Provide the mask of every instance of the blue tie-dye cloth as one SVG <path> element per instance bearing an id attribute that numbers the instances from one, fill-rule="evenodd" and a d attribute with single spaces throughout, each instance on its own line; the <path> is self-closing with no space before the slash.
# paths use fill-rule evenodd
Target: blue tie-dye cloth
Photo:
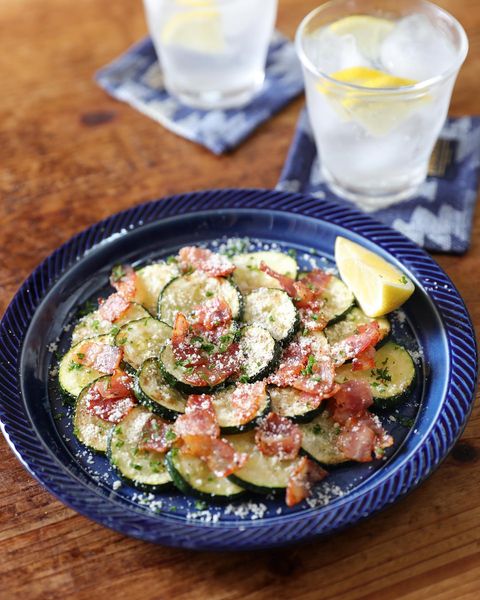
<path id="1" fill-rule="evenodd" d="M 236 147 L 260 125 L 267 120 L 303 91 L 303 78 L 300 64 L 297 58 L 293 44 L 279 32 L 275 32 L 268 51 L 265 82 L 262 88 L 248 105 L 240 108 L 224 110 L 201 110 L 189 108 L 176 100 L 164 89 L 162 72 L 151 39 L 146 38 L 132 47 L 117 59 L 96 73 L 96 80 L 100 86 L 117 99 L 126 102 L 175 133 L 206 147 L 216 154 L 221 154 Z"/>
<path id="2" fill-rule="evenodd" d="M 455 253 L 459 254 L 465 252 L 469 247 L 474 209 L 477 196 L 477 189 L 480 161 L 480 117 L 449 118 L 441 133 L 440 137 L 447 140 L 453 140 L 455 149 L 453 160 L 443 178 L 429 177 L 421 187 L 417 196 L 409 200 L 369 213 L 376 219 L 398 230 L 418 244 L 431 251 Z M 307 112 L 304 110 L 300 117 L 297 128 L 277 189 L 308 194 L 318 197 L 320 201 L 324 198 L 333 198 L 339 202 L 353 205 L 353 203 L 340 198 L 329 190 L 321 173 L 320 165 Z"/>

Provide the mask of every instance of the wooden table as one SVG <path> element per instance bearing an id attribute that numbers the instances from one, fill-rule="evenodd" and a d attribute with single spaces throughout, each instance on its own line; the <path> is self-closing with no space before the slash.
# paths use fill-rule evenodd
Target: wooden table
<path id="1" fill-rule="evenodd" d="M 0 123 L 0 309 L 2 313 L 21 282 L 39 262 L 74 233 L 116 211 L 159 196 L 188 190 L 232 186 L 273 187 L 278 178 L 303 100 L 297 100 L 265 125 L 233 154 L 219 158 L 200 147 L 171 134 L 134 110 L 107 97 L 92 81 L 92 73 L 146 33 L 140 0 L 1 0 L 0 5 Z M 477 409 L 451 455 L 429 480 L 407 498 L 368 521 L 329 539 L 275 551 L 225 554 L 196 553 L 155 546 L 125 538 L 90 521 L 60 504 L 27 474 L 1 438 L 0 443 L 0 599 L 156 599 L 255 600 L 275 598 L 300 600 L 335 599 L 475 599 L 480 597 L 480 414 Z M 456 115 L 479 113 L 478 84 L 480 73 L 480 6 L 477 0 L 444 0 L 439 3 L 454 12 L 466 27 L 472 48 L 454 94 L 452 113 Z M 479 277 L 480 261 L 480 214 L 476 215 L 472 248 L 464 257 L 437 256 L 465 298 L 476 326 L 480 325 Z M 291 36 L 302 18 L 319 0 L 280 0 L 279 27 Z"/>

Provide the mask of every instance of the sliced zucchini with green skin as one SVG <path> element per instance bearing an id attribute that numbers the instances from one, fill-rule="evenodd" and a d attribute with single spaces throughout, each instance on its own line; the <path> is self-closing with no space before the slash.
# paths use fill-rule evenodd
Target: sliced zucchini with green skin
<path id="1" fill-rule="evenodd" d="M 266 328 L 256 325 L 247 325 L 241 329 L 239 343 L 242 356 L 242 369 L 241 376 L 243 381 L 253 382 L 264 378 L 274 371 L 279 362 L 282 350 L 281 344 L 274 339 Z"/>
<path id="2" fill-rule="evenodd" d="M 134 407 L 119 424 L 113 427 L 108 439 L 108 445 L 107 454 L 119 477 L 127 483 L 138 488 L 148 491 L 156 491 L 172 481 L 165 463 L 165 455 L 157 452 L 137 449 L 141 440 L 143 428 L 152 415 L 150 411 L 142 407 Z"/>
<path id="3" fill-rule="evenodd" d="M 212 395 L 212 401 L 218 423 L 223 434 L 231 434 L 249 430 L 255 427 L 259 420 L 267 414 L 270 410 L 270 398 L 267 390 L 261 399 L 258 411 L 249 422 L 242 424 L 237 411 L 232 406 L 230 400 L 232 394 L 236 388 L 234 384 L 222 390 L 218 391 Z"/>
<path id="4" fill-rule="evenodd" d="M 102 318 L 98 310 L 92 312 L 82 317 L 75 327 L 72 334 L 72 345 L 77 343 L 84 339 L 115 331 L 126 323 L 150 316 L 148 311 L 144 307 L 137 303 L 131 303 L 129 307 L 122 316 L 113 323 Z"/>
<path id="5" fill-rule="evenodd" d="M 166 324 L 152 317 L 145 318 L 130 322 L 121 327 L 115 337 L 115 344 L 123 349 L 123 360 L 130 365 L 133 369 L 138 370 L 145 360 L 152 357 L 158 357 L 164 344 L 171 338 L 172 332 L 172 328 Z"/>
<path id="6" fill-rule="evenodd" d="M 216 499 L 229 499 L 236 498 L 244 492 L 244 489 L 227 478 L 220 478 L 210 471 L 206 463 L 196 457 L 184 454 L 178 449 L 172 449 L 167 455 L 166 461 L 169 472 L 175 486 L 181 491 L 187 494 L 192 494 L 207 499 L 214 497 Z"/>
<path id="7" fill-rule="evenodd" d="M 300 426 L 302 433 L 302 451 L 315 460 L 323 465 L 336 465 L 350 461 L 337 447 L 336 441 L 340 431 L 339 425 L 335 423 L 327 410 L 325 410 L 313 419 L 310 423 L 301 425 Z"/>
<path id="8" fill-rule="evenodd" d="M 372 318 L 367 316 L 359 307 L 353 307 L 341 321 L 327 327 L 324 331 L 329 343 L 332 345 L 356 333 L 359 325 L 363 325 L 375 321 L 379 324 L 379 329 L 381 337 L 377 345 L 390 335 L 391 327 L 389 320 L 385 317 Z"/>
<path id="9" fill-rule="evenodd" d="M 326 319 L 328 325 L 332 325 L 337 322 L 343 319 L 355 305 L 355 298 L 353 294 L 343 281 L 335 276 L 331 276 L 330 280 L 322 294 L 321 298 L 325 300 L 325 304 L 322 310 L 322 314 Z M 309 273 L 300 273 L 299 279 L 301 279 Z"/>
<path id="10" fill-rule="evenodd" d="M 262 272 L 259 268 L 262 261 L 273 270 L 282 275 L 296 279 L 298 268 L 296 260 L 287 254 L 275 251 L 260 251 L 256 252 L 236 255 L 231 259 L 236 268 L 232 276 L 239 289 L 244 294 L 261 287 L 281 289 L 281 284 L 274 278 Z"/>
<path id="11" fill-rule="evenodd" d="M 271 401 L 272 411 L 282 416 L 290 418 L 293 422 L 302 423 L 309 422 L 317 415 L 324 410 L 325 403 L 323 402 L 318 406 L 313 403 L 314 397 L 310 397 L 304 392 L 302 392 L 292 387 L 288 387 L 282 388 L 274 386 L 270 386 L 269 390 Z"/>
<path id="12" fill-rule="evenodd" d="M 173 387 L 167 384 L 163 375 L 159 362 L 156 358 L 150 358 L 143 363 L 136 378 L 134 391 L 139 402 L 147 407 L 153 412 L 168 420 L 174 420 L 180 414 L 185 413 L 186 397 Z"/>
<path id="13" fill-rule="evenodd" d="M 264 288 L 260 288 L 246 295 L 244 299 L 244 314 L 243 319 L 245 323 L 258 325 L 267 329 L 274 339 L 283 343 L 290 341 L 295 334 L 299 326 L 300 321 L 298 312 L 289 296 L 285 291 L 278 289 Z"/>
<path id="14" fill-rule="evenodd" d="M 231 442 L 237 452 L 242 453 L 246 453 L 250 456 L 244 466 L 233 474 L 229 476 L 230 480 L 246 489 L 257 493 L 266 494 L 276 490 L 287 488 L 288 481 L 293 468 L 298 464 L 298 459 L 288 460 L 282 460 L 274 456 L 265 456 L 258 448 L 255 443 L 255 434 L 253 431 L 226 437 Z"/>
<path id="15" fill-rule="evenodd" d="M 380 408 L 387 408 L 392 407 L 403 401 L 409 394 L 415 384 L 416 378 L 416 371 L 414 362 L 408 351 L 394 342 L 389 341 L 375 352 L 375 369 L 371 369 L 354 371 L 351 364 L 345 364 L 337 369 L 336 382 L 342 383 L 348 380 L 360 380 L 368 382 L 372 392 L 375 405 Z"/>
<path id="16" fill-rule="evenodd" d="M 98 453 L 105 453 L 107 449 L 108 436 L 113 426 L 114 425 L 90 413 L 87 409 L 87 402 L 88 394 L 93 384 L 93 381 L 81 391 L 76 401 L 73 419 L 73 431 L 78 440 L 83 444 Z M 95 381 L 106 381 L 110 380 L 110 376 L 104 376 L 96 379 Z"/>
<path id="17" fill-rule="evenodd" d="M 61 390 L 68 395 L 76 398 L 84 388 L 97 379 L 106 374 L 78 363 L 78 359 L 85 353 L 81 351 L 86 343 L 97 342 L 112 345 L 114 344 L 113 336 L 109 334 L 105 334 L 83 340 L 70 348 L 70 349 L 62 358 L 59 364 L 58 380 Z"/>
<path id="18" fill-rule="evenodd" d="M 136 273 L 136 287 L 135 300 L 146 308 L 152 316 L 156 316 L 157 312 L 158 302 L 160 294 L 165 286 L 173 279 L 179 276 L 180 272 L 176 264 L 168 264 L 165 262 L 160 262 L 154 264 L 148 265 L 139 269 Z"/>
<path id="19" fill-rule="evenodd" d="M 194 308 L 214 298 L 222 298 L 230 307 L 233 319 L 239 319 L 242 312 L 242 296 L 234 283 L 226 278 L 211 277 L 200 271 L 196 271 L 188 275 L 177 277 L 165 286 L 159 298 L 158 313 L 160 319 L 168 324 L 173 326 L 176 314 L 181 311 L 188 319 Z"/>
<path id="20" fill-rule="evenodd" d="M 228 378 L 227 376 L 215 386 L 211 386 L 206 383 L 204 386 L 194 386 L 184 380 L 186 369 L 179 364 L 173 353 L 171 345 L 166 345 L 162 352 L 159 360 L 160 366 L 166 382 L 181 392 L 187 394 L 210 394 L 224 385 Z"/>

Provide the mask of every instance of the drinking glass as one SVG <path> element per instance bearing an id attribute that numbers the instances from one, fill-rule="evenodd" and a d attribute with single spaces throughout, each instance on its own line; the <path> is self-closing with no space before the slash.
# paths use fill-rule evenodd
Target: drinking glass
<path id="1" fill-rule="evenodd" d="M 453 16 L 435 5 L 422 0 L 333 0 L 316 9 L 304 18 L 296 34 L 296 48 L 303 67 L 308 111 L 325 181 L 334 192 L 366 208 L 379 208 L 411 197 L 425 179 L 432 150 L 446 118 L 455 81 L 468 49 L 468 41 L 463 29 Z"/>
<path id="2" fill-rule="evenodd" d="M 277 0 L 144 0 L 147 22 L 156 51 L 162 67 L 166 89 L 185 104 L 203 109 L 228 108 L 246 104 L 263 84 L 268 47 L 272 36 L 277 10 Z"/>

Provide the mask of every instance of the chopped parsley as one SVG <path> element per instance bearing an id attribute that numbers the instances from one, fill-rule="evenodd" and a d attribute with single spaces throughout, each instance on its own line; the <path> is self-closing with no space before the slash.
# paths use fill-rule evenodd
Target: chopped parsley
<path id="1" fill-rule="evenodd" d="M 371 375 L 378 381 L 383 382 L 390 382 L 391 380 L 392 379 L 387 366 L 382 367 L 384 368 L 378 368 L 374 369 L 371 371 Z"/>
<path id="2" fill-rule="evenodd" d="M 81 317 L 85 316 L 96 310 L 97 306 L 97 304 L 91 300 L 87 300 L 83 305 L 77 312 L 78 316 Z"/>
<path id="3" fill-rule="evenodd" d="M 242 374 L 238 379 L 239 383 L 244 383 L 242 384 L 248 383 L 249 379 L 248 375 L 244 374 Z"/>
<path id="4" fill-rule="evenodd" d="M 312 433 L 315 435 L 318 435 L 322 433 L 322 427 L 317 423 L 316 425 L 315 423 L 312 429 Z"/>
<path id="5" fill-rule="evenodd" d="M 403 276 L 399 279 L 400 283 L 404 284 L 405 286 L 408 282 L 408 280 L 406 276 L 405 275 L 401 275 Z"/>
<path id="6" fill-rule="evenodd" d="M 71 362 L 68 368 L 68 371 L 80 370 L 84 367 L 80 364 L 75 362 Z"/>
<path id="7" fill-rule="evenodd" d="M 171 255 L 172 256 L 168 256 L 166 260 L 166 263 L 170 265 L 173 264 L 177 264 L 177 258 L 175 256 Z"/>
<path id="8" fill-rule="evenodd" d="M 176 438 L 177 437 L 175 433 L 172 429 L 168 429 L 168 430 L 165 435 L 165 440 L 168 442 L 173 442 Z"/>
<path id="9" fill-rule="evenodd" d="M 196 501 L 195 501 L 194 505 L 197 510 L 205 510 L 207 506 L 207 505 L 204 501 L 198 500 Z"/>
<path id="10" fill-rule="evenodd" d="M 306 366 L 302 369 L 301 374 L 306 376 L 307 375 L 312 375 L 313 373 L 313 368 L 316 362 L 315 358 L 311 353 L 308 357 L 308 361 Z"/>
<path id="11" fill-rule="evenodd" d="M 297 251 L 295 249 L 291 248 L 287 250 L 287 254 L 294 259 L 296 259 L 297 255 Z"/>
<path id="12" fill-rule="evenodd" d="M 207 290 L 206 293 L 206 297 L 210 298 L 214 296 L 214 292 L 210 290 Z"/>
<path id="13" fill-rule="evenodd" d="M 125 268 L 121 265 L 115 265 L 112 270 L 112 272 L 111 277 L 113 282 L 117 282 L 124 278 L 126 274 Z"/>

